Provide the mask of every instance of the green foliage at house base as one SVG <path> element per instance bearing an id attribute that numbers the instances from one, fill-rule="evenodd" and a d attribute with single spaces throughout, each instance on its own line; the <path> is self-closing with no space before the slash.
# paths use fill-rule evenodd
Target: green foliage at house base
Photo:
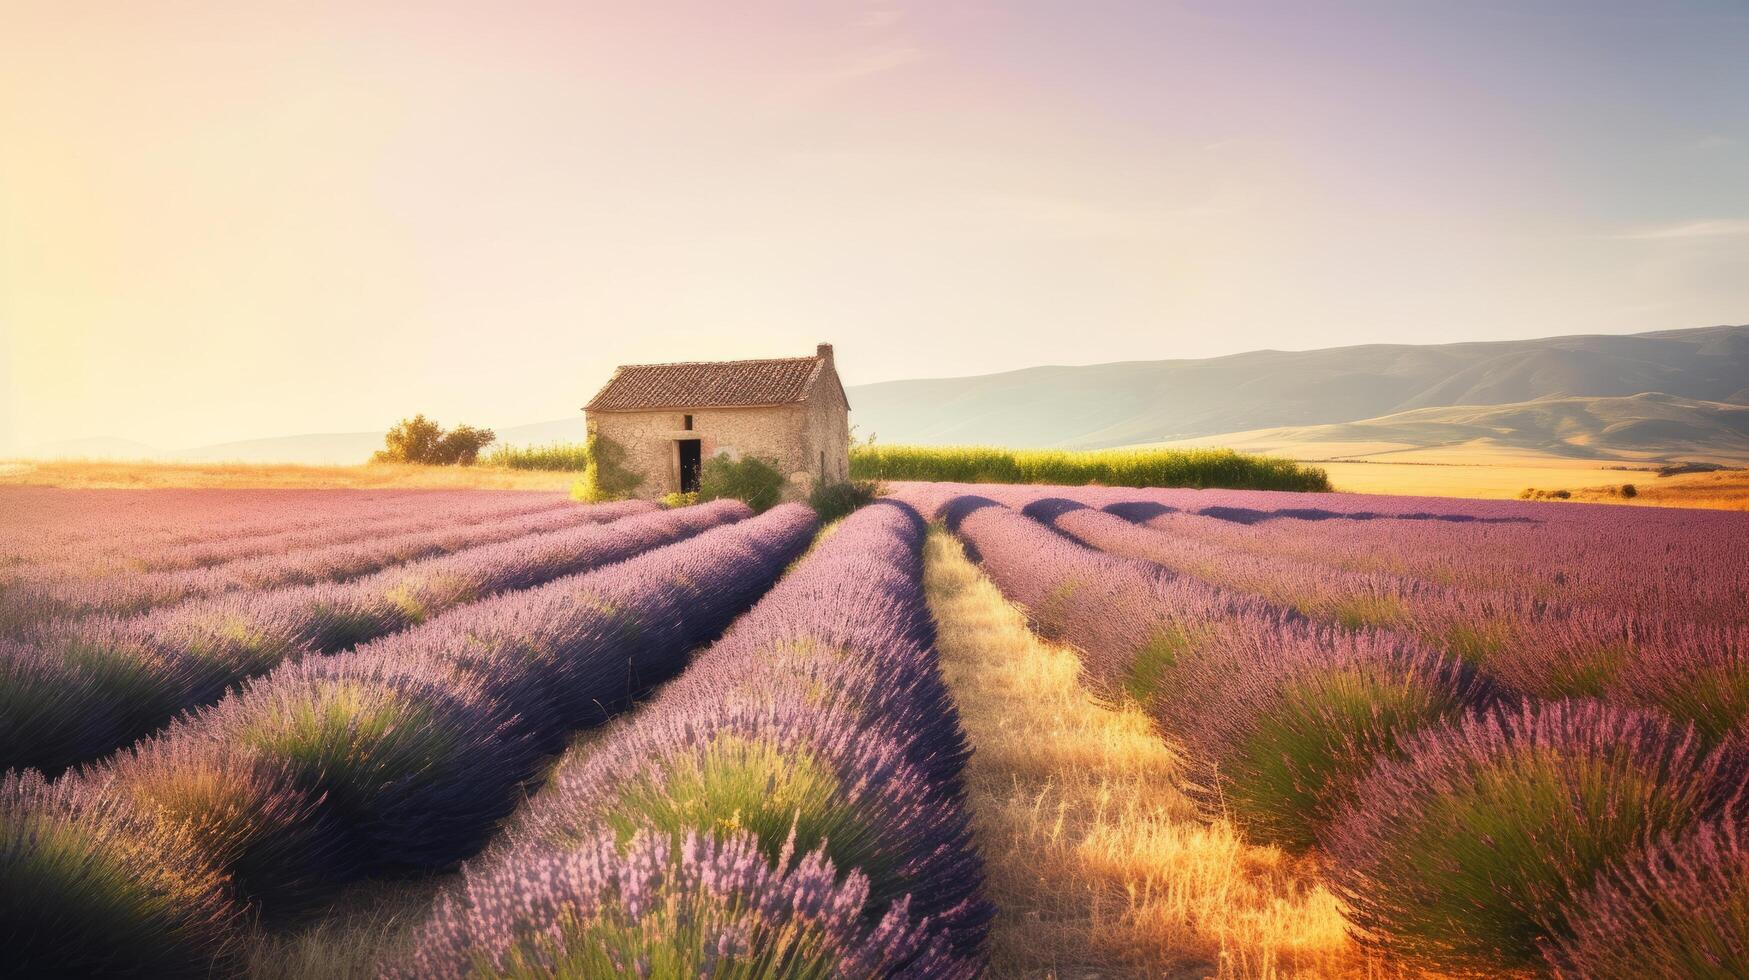
<path id="1" fill-rule="evenodd" d="M 622 499 L 634 493 L 643 480 L 642 476 L 624 466 L 625 449 L 616 442 L 606 437 L 592 434 L 585 446 L 587 459 L 582 477 L 573 484 L 570 495 L 581 502 L 592 503 Z"/>
<path id="2" fill-rule="evenodd" d="M 781 502 L 786 480 L 774 462 L 750 456 L 734 459 L 726 454 L 719 454 L 704 463 L 700 471 L 698 496 L 702 501 L 728 498 L 743 501 L 756 512 L 762 512 Z"/>

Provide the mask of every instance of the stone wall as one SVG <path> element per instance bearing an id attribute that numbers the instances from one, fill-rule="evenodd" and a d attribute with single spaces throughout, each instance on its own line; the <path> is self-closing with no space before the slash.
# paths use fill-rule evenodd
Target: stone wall
<path id="1" fill-rule="evenodd" d="M 832 365 L 828 362 L 824 376 L 819 379 L 806 405 L 807 468 L 812 477 L 831 484 L 848 480 L 848 458 L 849 436 L 848 415 Z"/>
<path id="2" fill-rule="evenodd" d="M 791 482 L 791 496 L 795 496 L 798 472 L 805 486 L 811 486 L 805 405 L 750 408 L 703 408 L 693 410 L 694 426 L 690 432 L 684 428 L 684 411 L 606 412 L 589 413 L 590 430 L 619 444 L 626 451 L 625 467 L 644 476 L 635 495 L 652 499 L 679 490 L 678 440 L 700 439 L 702 461 L 726 452 L 733 458 L 752 456 L 774 461 Z"/>

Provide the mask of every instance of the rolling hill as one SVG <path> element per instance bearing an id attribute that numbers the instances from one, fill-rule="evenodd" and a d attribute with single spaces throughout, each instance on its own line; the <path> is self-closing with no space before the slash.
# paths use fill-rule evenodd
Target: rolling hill
<path id="1" fill-rule="evenodd" d="M 1518 404 L 1556 396 L 1625 397 L 1656 392 L 1694 401 L 1749 404 L 1749 326 L 1724 326 L 1620 336 L 1587 335 L 1530 340 L 1432 345 L 1373 345 L 1296 352 L 1260 351 L 1210 359 L 1124 362 L 1077 367 L 1042 367 L 985 376 L 888 382 L 848 388 L 858 428 L 890 443 L 976 443 L 1037 447 L 1090 448 L 1181 440 L 1278 427 L 1352 422 L 1429 408 Z"/>
<path id="2" fill-rule="evenodd" d="M 1654 392 L 1624 397 L 1555 397 L 1498 405 L 1423 408 L 1360 421 L 1310 426 L 1276 427 L 1163 443 L 1172 447 L 1217 446 L 1300 459 L 1430 462 L 1460 456 L 1467 459 L 1544 458 L 1620 462 L 1662 462 L 1679 459 L 1726 463 L 1749 463 L 1749 405 L 1693 400 Z"/>

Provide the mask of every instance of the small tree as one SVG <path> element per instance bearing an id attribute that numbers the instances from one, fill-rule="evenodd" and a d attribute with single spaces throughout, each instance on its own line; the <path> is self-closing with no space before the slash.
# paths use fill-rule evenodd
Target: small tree
<path id="1" fill-rule="evenodd" d="M 471 465 L 475 463 L 481 450 L 496 439 L 493 430 L 477 428 L 463 424 L 445 434 L 439 442 L 433 462 L 444 465 Z"/>
<path id="2" fill-rule="evenodd" d="M 436 422 L 418 414 L 411 419 L 404 419 L 385 435 L 385 448 L 374 455 L 374 461 L 424 464 L 428 465 L 473 464 L 481 449 L 495 440 L 493 430 L 476 428 L 465 424 L 447 432 Z"/>
<path id="3" fill-rule="evenodd" d="M 420 463 L 429 462 L 444 434 L 442 427 L 418 413 L 413 419 L 404 419 L 385 435 L 385 448 L 376 453 L 374 459 L 383 462 L 399 462 Z"/>
<path id="4" fill-rule="evenodd" d="M 758 513 L 776 505 L 781 499 L 785 482 L 784 477 L 773 462 L 749 456 L 736 460 L 723 453 L 712 458 L 703 465 L 699 479 L 699 499 L 706 500 L 729 498 L 741 500 Z"/>

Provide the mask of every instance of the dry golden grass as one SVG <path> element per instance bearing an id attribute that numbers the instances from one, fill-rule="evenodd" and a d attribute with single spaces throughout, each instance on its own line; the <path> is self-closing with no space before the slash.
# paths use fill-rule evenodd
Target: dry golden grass
<path id="1" fill-rule="evenodd" d="M 1651 474 L 1626 473 L 1621 483 L 1633 483 L 1638 494 L 1630 499 L 1620 496 L 1620 483 L 1608 486 L 1572 489 L 1572 499 L 1593 502 L 1631 503 L 1646 506 L 1719 509 L 1743 511 L 1749 509 L 1749 471 L 1735 470 L 1659 478 Z"/>
<path id="2" fill-rule="evenodd" d="M 70 488 L 107 489 L 205 488 L 210 489 L 476 489 L 566 491 L 576 476 L 565 472 L 519 470 L 484 466 L 425 466 L 405 464 L 366 464 L 347 466 L 235 463 L 173 463 L 140 461 L 72 460 L 11 460 L 0 462 L 0 485 L 41 485 Z"/>
<path id="3" fill-rule="evenodd" d="M 927 545 L 926 587 L 937 622 L 943 669 L 975 749 L 967 775 L 969 803 L 981 849 L 988 859 L 988 895 L 1002 909 L 992 933 L 992 975 L 1003 977 L 1341 977 L 1390 975 L 1349 940 L 1336 900 L 1316 880 L 1312 868 L 1273 849 L 1246 845 L 1227 821 L 1208 822 L 1178 789 L 1181 761 L 1137 710 L 1108 708 L 1094 701 L 1078 680 L 1079 662 L 1073 651 L 1040 641 L 1021 615 L 975 567 L 952 536 L 935 528 Z"/>
<path id="4" fill-rule="evenodd" d="M 1364 462 L 1320 462 L 1338 491 L 1363 493 L 1509 499 L 1516 498 L 1527 488 L 1570 491 L 1572 500 L 1650 506 L 1740 510 L 1749 509 L 1749 471 L 1730 471 L 1661 478 L 1651 471 L 1607 469 L 1605 465 L 1538 465 L 1480 457 L 1474 462 L 1422 463 Z M 1621 496 L 1618 488 L 1631 482 L 1639 493 L 1631 498 Z"/>
<path id="5" fill-rule="evenodd" d="M 1340 461 L 1315 463 L 1327 471 L 1335 488 L 1344 492 L 1502 499 L 1516 498 L 1526 487 L 1553 488 L 1597 485 L 1607 482 L 1642 482 L 1655 476 L 1646 472 L 1608 470 L 1598 465 L 1538 464 L 1481 457 L 1473 461 L 1430 462 Z"/>

